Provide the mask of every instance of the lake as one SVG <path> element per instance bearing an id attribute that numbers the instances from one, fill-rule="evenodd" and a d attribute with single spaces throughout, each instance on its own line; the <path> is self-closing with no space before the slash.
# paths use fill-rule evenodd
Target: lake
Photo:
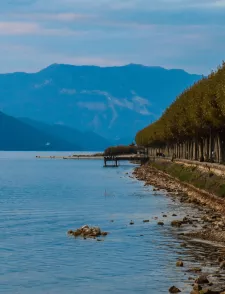
<path id="1" fill-rule="evenodd" d="M 133 165 L 126 163 L 118 168 L 103 168 L 102 160 L 66 160 L 36 159 L 34 152 L 0 152 L 0 159 L 0 275 L 0 293 L 19 293 L 24 294 L 55 293 L 153 293 L 168 293 L 168 288 L 175 285 L 183 289 L 183 293 L 190 293 L 190 288 L 184 283 L 187 279 L 181 269 L 174 266 L 178 257 L 179 243 L 169 231 L 169 226 L 159 227 L 154 217 L 173 209 L 172 200 L 161 193 L 155 196 L 152 187 L 144 187 L 143 183 L 131 178 Z M 72 238 L 67 236 L 67 230 L 74 229 L 86 224 L 99 226 L 110 234 L 101 242 Z M 150 223 L 143 223 L 143 219 L 150 219 Z M 135 225 L 129 224 L 132 219 Z"/>

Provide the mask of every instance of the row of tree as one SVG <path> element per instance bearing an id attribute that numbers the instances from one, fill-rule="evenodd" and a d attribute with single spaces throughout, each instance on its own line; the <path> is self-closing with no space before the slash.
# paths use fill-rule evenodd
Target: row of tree
<path id="1" fill-rule="evenodd" d="M 109 147 L 104 151 L 104 155 L 107 156 L 113 156 L 122 155 L 133 154 L 137 154 L 138 150 L 138 147 L 132 144 L 128 146 L 113 146 Z"/>
<path id="2" fill-rule="evenodd" d="M 213 72 L 208 76 L 197 82 L 191 87 L 184 91 L 172 104 L 164 113 L 160 119 L 137 133 L 136 138 L 137 145 L 148 146 L 151 152 L 163 152 L 175 157 L 205 161 L 225 162 L 225 63 L 223 62 L 222 66 L 218 67 L 217 71 Z"/>

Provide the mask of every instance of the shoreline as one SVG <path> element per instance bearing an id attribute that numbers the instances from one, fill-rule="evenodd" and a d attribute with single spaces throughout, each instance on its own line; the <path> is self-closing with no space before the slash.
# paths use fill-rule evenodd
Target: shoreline
<path id="1" fill-rule="evenodd" d="M 103 154 L 102 156 L 96 155 L 81 155 L 65 156 L 46 156 L 36 155 L 36 158 L 39 159 L 56 159 L 73 160 L 91 160 L 95 159 L 96 160 L 101 160 L 99 159 L 103 160 L 104 158 Z"/>
<path id="2" fill-rule="evenodd" d="M 197 262 L 199 256 L 196 256 L 195 251 L 197 252 L 203 248 L 210 246 L 211 250 L 205 249 L 206 256 L 204 256 L 204 262 L 200 262 L 201 266 L 201 271 L 192 271 L 191 273 L 194 277 L 188 277 L 193 280 L 193 289 L 192 294 L 205 293 L 225 293 L 225 218 L 225 201 L 205 191 L 198 189 L 190 184 L 184 183 L 173 177 L 148 164 L 147 164 L 134 169 L 133 174 L 137 179 L 145 182 L 145 186 L 153 186 L 156 198 L 158 192 L 165 192 L 168 197 L 171 197 L 174 202 L 178 202 L 182 208 L 185 207 L 191 212 L 180 219 L 179 214 L 174 216 L 174 220 L 170 223 L 174 237 L 183 241 L 183 247 L 188 248 L 193 246 L 192 252 Z M 199 280 L 199 276 L 202 280 L 204 276 L 209 283 L 198 284 Z M 200 292 L 201 287 L 204 291 L 207 287 L 208 292 Z M 205 272 L 205 264 L 208 263 L 208 268 Z"/>

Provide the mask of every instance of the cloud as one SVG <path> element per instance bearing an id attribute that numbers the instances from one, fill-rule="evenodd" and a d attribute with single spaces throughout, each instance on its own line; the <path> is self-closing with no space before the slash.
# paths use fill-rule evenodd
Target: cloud
<path id="1" fill-rule="evenodd" d="M 38 24 L 32 23 L 11 22 L 10 22 L 0 22 L 0 35 L 14 35 L 27 34 L 31 34 L 35 33 L 40 32 L 40 28 Z"/>
<path id="2" fill-rule="evenodd" d="M 76 89 L 68 89 L 64 88 L 60 90 L 60 94 L 67 95 L 75 95 L 77 93 Z"/>
<path id="3" fill-rule="evenodd" d="M 7 16 L 8 19 L 16 19 L 20 21 L 26 21 L 28 20 L 40 22 L 43 21 L 48 22 L 48 23 L 57 21 L 58 22 L 69 22 L 84 21 L 88 19 L 92 18 L 95 16 L 84 14 L 78 14 L 70 12 L 60 13 L 35 13 L 37 12 L 31 13 L 26 13 L 22 12 L 24 13 L 9 13 Z"/>
<path id="4" fill-rule="evenodd" d="M 97 102 L 91 103 L 93 102 L 78 102 L 77 105 L 78 106 L 82 108 L 88 108 L 86 109 L 95 111 L 97 110 L 99 111 L 103 111 L 107 109 L 107 105 L 103 103 Z"/>
<path id="5" fill-rule="evenodd" d="M 78 35 L 82 32 L 75 31 L 67 28 L 49 28 L 43 27 L 39 24 L 34 22 L 0 22 L 0 35 L 40 35 L 44 36 L 49 35 L 55 36 L 54 35 L 64 36 L 74 35 Z"/>

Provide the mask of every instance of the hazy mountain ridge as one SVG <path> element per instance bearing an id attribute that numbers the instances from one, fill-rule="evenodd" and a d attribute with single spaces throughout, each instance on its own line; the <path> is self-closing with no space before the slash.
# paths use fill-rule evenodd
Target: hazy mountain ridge
<path id="1" fill-rule="evenodd" d="M 9 151 L 71 151 L 82 150 L 80 146 L 76 144 L 69 142 L 55 136 L 39 130 L 32 126 L 10 116 L 4 114 L 0 111 L 0 150 Z"/>
<path id="2" fill-rule="evenodd" d="M 51 137 L 55 137 L 64 142 L 68 142 L 70 144 L 75 146 L 79 146 L 79 149 L 76 149 L 76 151 L 102 151 L 112 144 L 113 143 L 109 141 L 99 135 L 94 133 L 95 132 L 81 132 L 73 128 L 62 125 L 60 125 L 52 124 L 52 125 L 36 121 L 26 118 L 19 118 L 19 120 L 35 128 L 42 132 L 47 134 Z"/>
<path id="3" fill-rule="evenodd" d="M 96 66 L 78 66 L 54 64 L 37 73 L 31 74 L 19 73 L 0 75 L 0 109 L 8 114 L 18 117 L 26 117 L 49 124 L 59 124 L 75 128 L 80 131 L 92 131 L 112 141 L 124 137 L 132 139 L 138 130 L 140 130 L 161 115 L 162 111 L 173 101 L 178 94 L 202 77 L 198 75 L 191 75 L 182 70 L 167 70 L 160 67 L 149 67 L 131 64 L 126 66 L 101 68 Z"/>

